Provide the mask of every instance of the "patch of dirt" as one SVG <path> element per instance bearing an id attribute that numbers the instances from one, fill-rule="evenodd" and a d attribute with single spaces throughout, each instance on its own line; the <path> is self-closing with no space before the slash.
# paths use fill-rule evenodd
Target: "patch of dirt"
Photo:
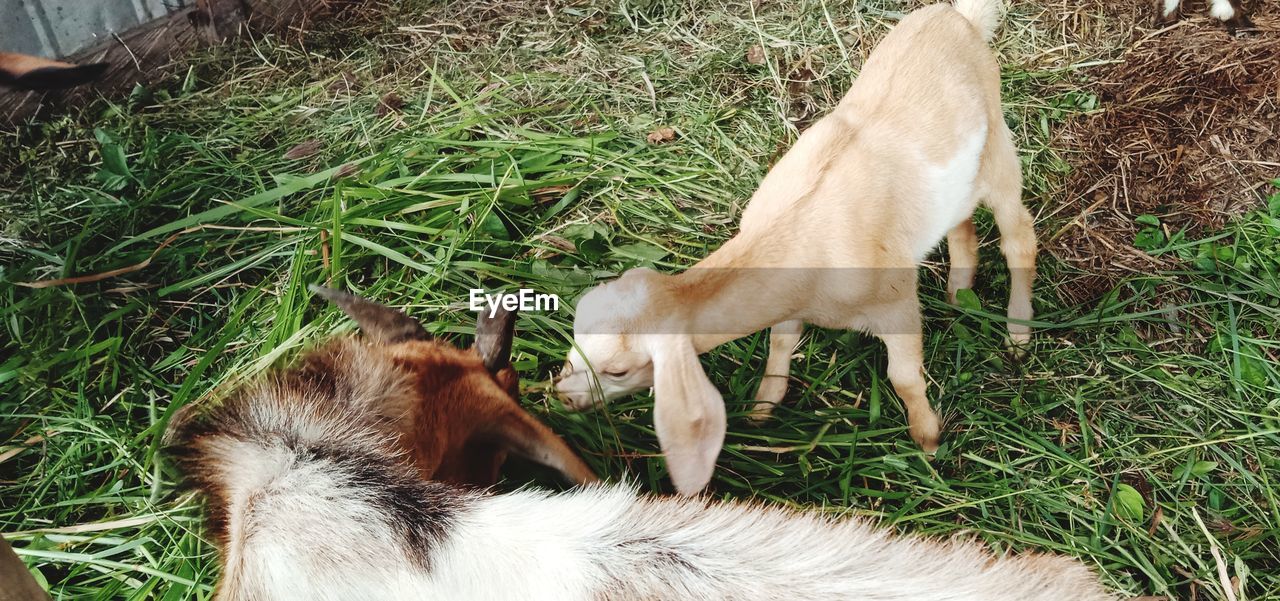
<path id="1" fill-rule="evenodd" d="M 1064 149 L 1072 168 L 1064 187 L 1065 202 L 1073 206 L 1069 223 L 1045 239 L 1046 251 L 1092 275 L 1061 290 L 1077 303 L 1096 299 L 1124 275 L 1168 266 L 1132 246 L 1141 225 L 1134 222 L 1139 215 L 1155 215 L 1168 235 L 1186 227 L 1191 236 L 1222 226 L 1230 218 L 1262 205 L 1265 182 L 1280 175 L 1280 18 L 1280 0 L 1255 3 L 1255 29 L 1233 37 L 1219 22 L 1193 17 L 1164 30 L 1139 30 L 1119 62 L 1093 70 L 1089 89 L 1098 95 L 1101 111 L 1067 124 L 1054 146 Z"/>

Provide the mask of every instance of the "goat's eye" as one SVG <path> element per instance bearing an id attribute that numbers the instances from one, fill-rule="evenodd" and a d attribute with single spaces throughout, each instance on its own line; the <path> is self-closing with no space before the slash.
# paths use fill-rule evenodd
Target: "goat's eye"
<path id="1" fill-rule="evenodd" d="M 626 376 L 629 372 L 629 370 L 604 370 L 602 373 L 604 376 L 614 378 L 620 378 Z"/>

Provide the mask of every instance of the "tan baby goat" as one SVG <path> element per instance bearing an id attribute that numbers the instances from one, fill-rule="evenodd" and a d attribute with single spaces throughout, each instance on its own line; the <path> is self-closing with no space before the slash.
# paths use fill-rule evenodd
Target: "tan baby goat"
<path id="1" fill-rule="evenodd" d="M 655 427 L 676 489 L 689 495 L 708 483 L 725 434 L 726 416 L 722 398 L 704 373 L 697 355 L 729 341 L 772 326 L 765 377 L 758 391 L 755 417 L 765 418 L 785 394 L 790 358 L 804 323 L 871 332 L 888 348 L 888 377 L 906 406 L 911 437 L 930 453 L 938 446 L 940 422 L 926 395 L 916 267 L 945 235 L 950 253 L 949 295 L 973 285 L 978 243 L 971 216 L 979 202 L 992 210 L 1011 275 L 1008 330 L 1014 344 L 1029 340 L 1036 244 L 1031 216 L 1021 202 L 1020 162 L 1001 113 L 999 68 L 987 44 L 1000 20 L 1000 0 L 956 0 L 955 5 L 938 4 L 910 13 L 881 41 L 836 109 L 809 128 L 764 179 L 742 216 L 740 232 L 703 261 L 675 276 L 636 268 L 584 295 L 576 308 L 574 346 L 556 388 L 570 405 L 580 409 L 652 386 L 655 394 Z"/>

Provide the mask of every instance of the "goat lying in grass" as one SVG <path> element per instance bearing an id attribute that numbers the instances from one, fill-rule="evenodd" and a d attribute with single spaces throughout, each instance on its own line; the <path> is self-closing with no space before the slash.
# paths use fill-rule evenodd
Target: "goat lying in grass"
<path id="1" fill-rule="evenodd" d="M 346 425 L 382 440 L 400 440 L 421 477 L 481 487 L 493 484 L 509 451 L 558 470 L 568 481 L 581 484 L 597 480 L 592 472 L 557 435 L 522 409 L 516 401 L 518 377 L 508 362 L 515 314 L 500 312 L 478 318 L 475 349 L 464 351 L 429 337 L 418 322 L 398 311 L 343 292 L 313 286 L 314 291 L 337 304 L 360 325 L 365 338 L 339 337 L 304 355 L 296 365 L 235 391 L 208 419 L 194 417 L 195 405 L 184 408 L 174 417 L 168 438 L 186 441 L 188 451 L 203 455 L 215 451 L 203 445 L 225 440 L 204 429 L 206 425 L 221 428 L 233 423 L 257 425 L 240 435 L 247 438 L 289 437 L 296 420 L 312 420 L 317 429 L 332 425 L 337 431 L 309 431 L 307 437 L 318 445 L 314 451 L 322 454 L 334 450 L 324 439 L 344 440 L 348 437 Z M 228 465 L 184 462 L 196 483 L 211 484 L 223 476 L 212 471 Z M 286 440 L 279 440 L 281 460 L 287 459 Z M 216 495 L 228 494 L 218 486 L 206 489 Z M 239 411 L 254 412 L 252 416 L 235 416 Z"/>
<path id="2" fill-rule="evenodd" d="M 954 303 L 957 290 L 972 287 L 979 245 L 971 217 L 979 201 L 992 210 L 1011 275 L 1008 330 L 1014 344 L 1028 341 L 1036 246 L 1031 216 L 1021 202 L 1020 161 L 1001 112 L 999 68 L 987 44 L 1000 20 L 1000 0 L 957 0 L 954 7 L 941 3 L 909 13 L 880 43 L 837 108 L 806 131 L 765 178 L 743 214 L 739 233 L 701 262 L 676 276 L 636 268 L 586 294 L 577 305 L 574 344 L 556 390 L 579 410 L 653 385 L 655 427 L 676 490 L 688 494 L 701 490 L 710 479 L 727 427 L 723 400 L 702 369 L 697 356 L 723 343 L 772 326 L 769 354 L 753 417 L 765 419 L 786 392 L 790 358 L 805 323 L 871 332 L 887 346 L 888 377 L 906 407 L 911 437 L 929 453 L 938 447 L 941 424 L 926 395 L 917 275 L 918 265 L 946 234 L 951 262 L 948 289 Z"/>
<path id="3" fill-rule="evenodd" d="M 372 345 L 345 340 L 305 356 L 299 366 L 247 386 L 201 417 L 184 416 L 171 435 L 182 469 L 207 499 L 210 525 L 220 547 L 224 572 L 215 597 L 223 601 L 274 600 L 499 600 L 554 601 L 858 599 L 863 600 L 1101 601 L 1112 598 L 1087 568 L 1071 558 L 1035 554 L 995 558 L 977 541 L 958 539 L 942 541 L 896 536 L 862 521 L 762 505 L 642 496 L 629 487 L 595 485 L 559 494 L 526 490 L 498 496 L 430 480 L 420 457 L 459 457 L 456 424 L 474 424 L 488 402 L 471 403 L 459 396 L 438 417 L 434 430 L 419 428 L 388 436 L 388 425 L 409 406 L 433 401 L 432 391 L 455 380 L 475 380 L 477 396 L 511 391 L 490 379 L 492 365 L 506 366 L 510 327 L 487 329 L 503 333 L 480 344 L 488 369 L 477 356 L 416 338 L 420 329 L 405 316 L 326 291 L 354 315 L 373 340 Z M 450 361 L 420 364 L 421 344 Z M 575 463 L 545 436 L 540 439 L 562 463 Z M 575 470 L 565 470 L 576 481 L 591 479 Z"/>

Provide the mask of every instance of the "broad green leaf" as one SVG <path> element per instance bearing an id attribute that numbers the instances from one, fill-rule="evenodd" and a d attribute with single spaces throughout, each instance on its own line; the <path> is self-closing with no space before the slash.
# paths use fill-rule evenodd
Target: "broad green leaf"
<path id="1" fill-rule="evenodd" d="M 501 240 L 510 240 L 510 233 L 500 217 L 495 212 L 490 212 L 485 216 L 478 229 L 493 238 Z"/>
<path id="2" fill-rule="evenodd" d="M 969 311 L 981 311 L 982 307 L 981 302 L 972 289 L 965 288 L 957 290 L 956 295 L 956 301 L 958 306 Z"/>
<path id="3" fill-rule="evenodd" d="M 660 260 L 668 255 L 668 251 L 653 245 L 641 242 L 614 246 L 612 249 L 614 253 L 626 257 L 649 262 L 655 262 Z"/>
<path id="4" fill-rule="evenodd" d="M 95 137 L 99 144 L 99 150 L 103 160 L 102 168 L 95 174 L 95 179 L 102 183 L 104 188 L 110 191 L 118 191 L 127 186 L 131 179 L 131 174 L 128 167 L 125 149 L 112 136 L 98 127 L 94 132 Z"/>
<path id="5" fill-rule="evenodd" d="M 1133 243 L 1135 247 L 1141 250 L 1152 251 L 1165 245 L 1166 238 L 1162 230 L 1157 227 L 1148 227 L 1139 231 L 1136 235 Z"/>
<path id="6" fill-rule="evenodd" d="M 1121 518 L 1141 522 L 1144 516 L 1145 503 L 1141 494 L 1130 485 L 1122 483 L 1117 485 L 1113 493 L 1112 507 L 1114 515 Z"/>
<path id="7" fill-rule="evenodd" d="M 1197 461 L 1190 469 L 1191 474 L 1198 477 L 1206 475 L 1215 470 L 1219 466 L 1218 462 L 1212 461 Z"/>
<path id="8" fill-rule="evenodd" d="M 1266 365 L 1259 359 L 1249 355 L 1241 354 L 1239 356 L 1240 376 L 1243 381 L 1254 386 L 1261 388 L 1267 386 L 1267 372 Z"/>

